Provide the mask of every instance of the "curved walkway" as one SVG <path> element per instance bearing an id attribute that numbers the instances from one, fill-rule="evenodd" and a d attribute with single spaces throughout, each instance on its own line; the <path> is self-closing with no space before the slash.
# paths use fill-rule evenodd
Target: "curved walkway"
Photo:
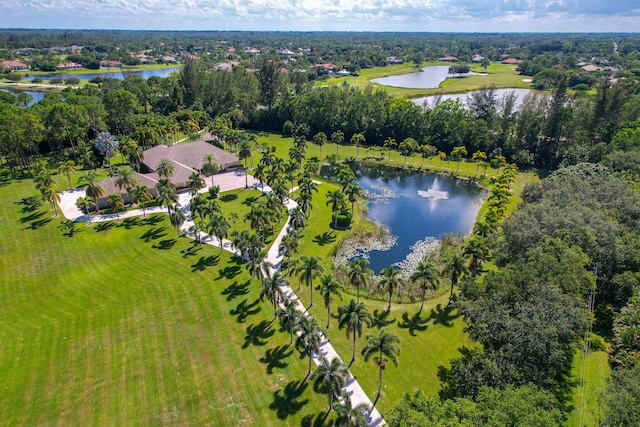
<path id="1" fill-rule="evenodd" d="M 386 424 L 382 417 L 353 375 L 349 372 L 348 377 L 343 389 L 349 396 L 354 407 L 364 403 L 369 410 L 364 414 L 369 426 L 376 427 Z M 86 196 L 82 187 L 64 191 L 61 195 L 60 207 L 65 217 L 75 222 L 88 222 L 87 215 L 81 212 L 75 205 L 77 198 Z M 282 238 L 288 233 L 290 217 L 289 217 L 268 251 L 266 260 L 276 267 L 270 273 L 279 270 L 284 256 L 279 249 Z M 236 172 L 227 172 L 229 173 L 216 175 L 215 184 L 221 186 L 221 192 L 245 187 L 245 177 L 243 173 L 240 177 Z M 187 218 L 180 230 L 191 239 L 196 237 L 188 230 L 194 225 L 190 213 L 190 197 L 188 193 L 179 194 L 178 201 Z M 335 358 L 341 359 L 327 337 L 323 335 L 320 347 L 315 352 L 313 359 L 315 363 L 319 364 L 319 355 L 323 355 L 330 361 Z M 281 286 L 282 293 L 287 300 L 295 301 L 297 310 L 307 317 L 311 316 L 288 284 Z M 201 242 L 219 247 L 219 240 L 215 237 L 201 232 Z M 117 219 L 115 214 L 105 214 L 92 217 L 92 222 L 103 222 Z M 139 216 L 143 214 L 142 209 L 134 209 L 119 214 L 121 218 Z M 224 249 L 237 255 L 239 253 L 228 239 L 223 239 L 222 245 Z M 166 213 L 166 209 L 162 207 L 153 207 L 145 209 L 148 214 L 157 213 Z M 288 199 L 285 205 L 289 211 L 297 206 L 295 201 Z M 249 185 L 254 185 L 258 181 L 249 175 Z M 207 192 L 207 188 L 200 191 Z M 233 176 L 228 174 L 235 174 L 235 180 Z"/>

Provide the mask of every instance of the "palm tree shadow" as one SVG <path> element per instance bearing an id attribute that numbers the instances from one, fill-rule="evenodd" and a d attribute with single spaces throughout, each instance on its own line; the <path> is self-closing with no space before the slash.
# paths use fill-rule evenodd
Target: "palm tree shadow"
<path id="1" fill-rule="evenodd" d="M 233 279 L 233 278 L 239 274 L 240 274 L 241 268 L 237 265 L 232 266 L 227 265 L 225 268 L 219 270 L 219 278 Z"/>
<path id="2" fill-rule="evenodd" d="M 34 212 L 20 218 L 20 223 L 25 223 L 34 221 L 39 219 L 46 214 L 45 213 L 44 211 L 37 211 L 39 212 Z"/>
<path id="3" fill-rule="evenodd" d="M 237 308 L 231 310 L 230 313 L 232 315 L 237 315 L 237 323 L 244 323 L 248 316 L 256 314 L 261 311 L 261 307 L 256 307 L 260 301 L 256 299 L 253 303 L 249 304 L 247 299 L 245 299 L 235 307 Z"/>
<path id="4" fill-rule="evenodd" d="M 19 205 L 23 205 L 21 212 L 23 214 L 32 212 L 39 208 L 39 207 L 43 205 L 43 201 L 34 195 L 29 197 L 24 197 L 19 201 L 13 203 Z"/>
<path id="5" fill-rule="evenodd" d="M 221 292 L 222 295 L 227 295 L 227 301 L 231 301 L 237 297 L 248 294 L 249 290 L 248 286 L 250 282 L 248 281 L 243 284 L 239 284 L 235 281 Z"/>
<path id="6" fill-rule="evenodd" d="M 396 318 L 388 319 L 390 312 L 386 310 L 382 311 L 375 309 L 372 316 L 373 318 L 372 327 L 380 329 L 389 325 L 396 322 Z"/>
<path id="7" fill-rule="evenodd" d="M 142 225 L 155 225 L 161 222 L 162 222 L 163 218 L 161 216 L 157 215 L 153 215 L 145 218 L 140 221 L 141 226 Z"/>
<path id="8" fill-rule="evenodd" d="M 403 321 L 398 323 L 398 327 L 405 329 L 408 329 L 411 336 L 416 336 L 416 331 L 424 331 L 428 328 L 427 324 L 431 318 L 429 317 L 422 318 L 420 313 L 415 313 L 410 319 L 408 313 L 409 312 L 404 312 L 402 316 Z"/>
<path id="9" fill-rule="evenodd" d="M 247 335 L 244 338 L 245 341 L 241 348 L 246 348 L 251 345 L 256 346 L 263 346 L 267 344 L 266 339 L 274 335 L 275 331 L 271 327 L 271 323 L 264 320 L 257 324 L 249 325 L 246 330 Z"/>
<path id="10" fill-rule="evenodd" d="M 200 245 L 195 241 L 186 249 L 181 250 L 182 255 L 183 253 L 183 258 L 187 258 L 191 256 L 195 256 L 197 252 L 201 250 L 202 246 Z"/>
<path id="11" fill-rule="evenodd" d="M 192 268 L 192 272 L 203 271 L 210 267 L 217 265 L 219 262 L 219 255 L 214 255 L 206 257 L 201 256 L 198 261 L 194 264 L 190 266 Z"/>
<path id="12" fill-rule="evenodd" d="M 300 397 L 304 392 L 308 385 L 309 384 L 301 381 L 291 381 L 284 388 L 273 392 L 273 402 L 269 405 L 269 409 L 275 410 L 278 419 L 285 419 L 289 416 L 295 414 L 303 408 L 308 403 L 308 399 L 303 400 L 299 400 Z"/>
<path id="13" fill-rule="evenodd" d="M 156 240 L 166 235 L 167 234 L 163 232 L 166 230 L 166 227 L 160 227 L 156 228 L 153 228 L 146 231 L 140 238 L 146 242 L 149 242 L 153 240 Z"/>
<path id="14" fill-rule="evenodd" d="M 272 374 L 274 368 L 283 368 L 287 367 L 289 363 L 283 361 L 293 354 L 293 349 L 291 349 L 287 346 L 277 346 L 267 350 L 265 353 L 264 357 L 260 358 L 259 361 L 267 365 L 267 373 Z"/>
<path id="15" fill-rule="evenodd" d="M 324 233 L 316 235 L 313 240 L 314 243 L 316 243 L 320 246 L 322 246 L 335 242 L 337 238 L 333 232 L 324 232 Z"/>
<path id="16" fill-rule="evenodd" d="M 161 241 L 156 245 L 152 245 L 152 248 L 162 250 L 168 250 L 172 248 L 174 248 L 173 247 L 177 241 L 176 239 L 166 239 Z"/>
<path id="17" fill-rule="evenodd" d="M 128 217 L 130 218 L 125 218 L 122 222 L 117 225 L 119 227 L 123 227 L 128 230 L 134 227 L 135 226 L 139 225 L 139 221 L 137 217 Z"/>
<path id="18" fill-rule="evenodd" d="M 105 221 L 107 222 L 102 222 L 98 224 L 94 228 L 96 232 L 100 232 L 107 231 L 115 227 L 115 222 L 113 221 Z"/>
<path id="19" fill-rule="evenodd" d="M 438 304 L 435 310 L 431 308 L 430 315 L 429 319 L 434 319 L 433 325 L 440 324 L 446 327 L 450 327 L 453 326 L 452 321 L 461 316 L 460 312 L 456 311 L 455 314 L 451 314 L 456 310 L 454 306 L 447 306 L 443 309 L 441 304 Z"/>
<path id="20" fill-rule="evenodd" d="M 330 420 L 327 424 L 327 418 L 330 412 L 322 412 L 324 413 L 313 414 L 309 414 L 303 417 L 301 424 L 302 427 L 329 427 L 334 426 L 334 421 Z"/>
<path id="21" fill-rule="evenodd" d="M 76 228 L 76 224 L 73 220 L 68 220 L 63 222 L 57 227 L 63 230 L 63 235 L 72 238 L 76 234 L 84 230 L 79 230 Z"/>

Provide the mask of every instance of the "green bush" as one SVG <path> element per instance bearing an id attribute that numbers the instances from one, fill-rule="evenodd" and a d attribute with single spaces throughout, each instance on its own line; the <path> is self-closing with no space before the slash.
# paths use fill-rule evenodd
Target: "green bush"
<path id="1" fill-rule="evenodd" d="M 336 224 L 337 228 L 342 228 L 350 226 L 352 217 L 349 211 L 343 210 L 334 215 L 332 218 L 332 224 Z M 337 219 L 336 221 L 336 216 L 337 214 Z"/>

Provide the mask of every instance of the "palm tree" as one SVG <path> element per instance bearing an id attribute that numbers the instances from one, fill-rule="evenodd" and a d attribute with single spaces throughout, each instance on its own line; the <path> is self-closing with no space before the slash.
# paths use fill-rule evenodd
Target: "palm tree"
<path id="1" fill-rule="evenodd" d="M 79 209 L 84 211 L 87 215 L 89 224 L 91 224 L 90 206 L 91 208 L 92 204 L 95 208 L 95 203 L 90 197 L 86 196 L 87 197 L 79 197 L 76 201 L 76 205 Z"/>
<path id="2" fill-rule="evenodd" d="M 398 364 L 398 357 L 400 352 L 399 339 L 397 336 L 392 333 L 387 331 L 383 328 L 379 332 L 378 336 L 371 335 L 367 336 L 367 343 L 362 351 L 365 361 L 368 361 L 373 355 L 375 363 L 378 365 L 379 370 L 378 391 L 376 400 L 381 396 L 382 373 L 386 366 L 384 358 L 385 356 L 393 362 L 396 367 Z"/>
<path id="3" fill-rule="evenodd" d="M 249 187 L 248 186 L 248 174 L 246 160 L 252 155 L 251 148 L 251 143 L 247 140 L 243 140 L 240 144 L 239 150 L 237 154 L 240 159 L 244 161 L 245 177 L 245 188 Z"/>
<path id="4" fill-rule="evenodd" d="M 365 136 L 361 133 L 356 133 L 350 138 L 350 143 L 356 146 L 356 160 L 358 156 L 358 149 L 360 144 L 365 142 L 366 140 Z"/>
<path id="5" fill-rule="evenodd" d="M 380 271 L 380 275 L 382 279 L 380 283 L 381 286 L 386 286 L 389 295 L 388 306 L 387 311 L 390 311 L 391 305 L 391 301 L 394 290 L 398 287 L 400 281 L 400 277 L 401 271 L 397 269 L 392 265 Z"/>
<path id="6" fill-rule="evenodd" d="M 310 292 L 310 303 L 309 308 L 313 306 L 313 279 L 319 276 L 324 270 L 323 266 L 319 264 L 322 258 L 314 256 L 306 257 L 308 256 L 300 256 L 301 264 L 298 268 L 298 273 L 302 282 L 309 286 Z"/>
<path id="7" fill-rule="evenodd" d="M 478 237 L 472 237 L 467 240 L 466 244 L 463 249 L 463 255 L 470 256 L 471 260 L 470 268 L 473 276 L 477 275 L 477 271 L 481 268 L 481 264 L 485 258 L 487 252 L 487 248 L 486 244 L 484 240 Z"/>
<path id="8" fill-rule="evenodd" d="M 233 231 L 235 231 L 236 227 L 236 220 L 239 219 L 239 215 L 235 212 L 231 212 L 229 215 L 230 220 L 232 221 L 233 227 Z"/>
<path id="9" fill-rule="evenodd" d="M 461 157 L 467 155 L 467 151 L 465 146 L 457 146 L 455 147 L 454 147 L 451 153 L 451 156 L 455 158 L 457 162 L 457 166 L 456 173 L 457 174 L 459 170 L 460 160 Z"/>
<path id="10" fill-rule="evenodd" d="M 71 173 L 75 172 L 76 170 L 76 165 L 72 160 L 68 160 L 60 165 L 59 169 L 59 173 L 64 174 L 68 179 L 69 184 L 69 188 L 73 187 L 71 181 L 70 177 Z"/>
<path id="11" fill-rule="evenodd" d="M 351 204 L 351 214 L 353 217 L 354 209 L 354 205 L 356 201 L 360 198 L 364 197 L 364 193 L 362 188 L 356 181 L 351 183 L 347 184 L 344 190 L 344 193 L 348 199 Z"/>
<path id="12" fill-rule="evenodd" d="M 364 402 L 354 407 L 352 405 L 351 399 L 349 394 L 343 390 L 340 397 L 341 402 L 337 402 L 334 406 L 334 409 L 337 415 L 335 422 L 335 427 L 368 427 L 369 425 L 364 415 L 364 412 L 369 412 L 370 408 Z"/>
<path id="13" fill-rule="evenodd" d="M 463 257 L 457 254 L 453 254 L 446 262 L 443 274 L 447 275 L 448 273 L 451 283 L 451 289 L 448 304 L 450 304 L 453 295 L 453 291 L 454 287 L 459 281 L 460 277 L 469 271 L 466 265 Z"/>
<path id="14" fill-rule="evenodd" d="M 116 212 L 117 217 L 117 221 L 119 221 L 119 211 L 124 208 L 124 202 L 121 195 L 119 194 L 110 194 L 108 197 L 109 204 L 112 209 Z"/>
<path id="15" fill-rule="evenodd" d="M 130 190 L 138 184 L 138 180 L 134 171 L 131 167 L 127 166 L 123 166 L 116 169 L 115 173 L 115 177 L 114 184 L 121 190 L 124 188 L 130 194 Z"/>
<path id="16" fill-rule="evenodd" d="M 426 293 L 427 286 L 431 284 L 431 287 L 434 292 L 437 287 L 438 283 L 438 273 L 434 264 L 430 262 L 420 262 L 415 270 L 410 277 L 410 279 L 413 283 L 420 281 L 421 283 L 422 297 L 422 301 L 419 313 L 423 310 Z"/>
<path id="17" fill-rule="evenodd" d="M 173 184 L 169 183 L 167 179 L 161 179 L 156 185 L 158 193 L 157 199 L 160 203 L 161 206 L 167 206 L 167 213 L 170 214 L 169 206 L 173 203 L 177 202 L 177 196 L 174 189 Z"/>
<path id="18" fill-rule="evenodd" d="M 351 363 L 355 362 L 356 344 L 356 338 L 362 335 L 363 324 L 370 328 L 373 320 L 364 303 L 355 301 L 351 299 L 348 305 L 341 305 L 338 309 L 338 320 L 340 329 L 346 328 L 346 335 L 348 339 L 351 334 L 353 342 L 353 350 Z"/>
<path id="19" fill-rule="evenodd" d="M 210 235 L 214 235 L 219 240 L 220 248 L 221 255 L 223 251 L 223 239 L 228 237 L 229 229 L 229 223 L 225 216 L 218 213 L 214 213 L 210 218 L 210 220 L 207 226 L 207 231 Z"/>
<path id="20" fill-rule="evenodd" d="M 295 329 L 299 334 L 297 344 L 303 348 L 308 352 L 309 360 L 308 371 L 307 376 L 309 376 L 311 372 L 312 352 L 319 348 L 321 343 L 324 331 L 319 326 L 316 319 L 313 318 L 301 317 L 299 322 L 296 324 Z"/>
<path id="21" fill-rule="evenodd" d="M 439 163 L 439 167 L 442 171 L 442 161 L 446 159 L 446 153 L 442 151 L 438 151 L 437 156 L 438 157 L 440 161 Z"/>
<path id="22" fill-rule="evenodd" d="M 98 199 L 106 195 L 106 189 L 102 186 L 98 180 L 100 178 L 98 173 L 92 170 L 87 172 L 79 177 L 79 183 L 83 184 L 87 186 L 86 191 L 86 195 L 94 200 L 97 209 L 98 206 Z"/>
<path id="23" fill-rule="evenodd" d="M 320 284 L 316 288 L 320 293 L 323 297 L 324 304 L 327 310 L 327 314 L 328 318 L 326 328 L 329 329 L 330 325 L 331 311 L 330 306 L 333 299 L 332 295 L 337 295 L 342 301 L 342 296 L 340 292 L 344 288 L 338 281 L 334 280 L 331 274 L 326 274 L 320 277 Z"/>
<path id="24" fill-rule="evenodd" d="M 289 223 L 294 230 L 300 230 L 304 228 L 305 225 L 306 215 L 299 205 L 293 209 L 289 213 L 289 219 L 290 217 Z"/>
<path id="25" fill-rule="evenodd" d="M 42 193 L 43 200 L 50 202 L 51 205 L 54 210 L 56 217 L 57 215 L 57 203 L 61 201 L 61 197 L 58 192 L 59 191 L 55 183 L 51 182 L 48 185 L 40 187 L 41 195 Z"/>
<path id="26" fill-rule="evenodd" d="M 319 155 L 321 158 L 322 154 L 322 146 L 327 143 L 328 139 L 325 133 L 323 132 L 318 132 L 313 138 L 313 142 L 317 145 L 318 145 L 320 149 L 320 153 Z"/>
<path id="27" fill-rule="evenodd" d="M 476 162 L 476 171 L 474 177 L 477 177 L 479 166 L 481 161 L 486 161 L 487 157 L 487 154 L 482 151 L 478 150 L 472 154 L 472 160 Z"/>
<path id="28" fill-rule="evenodd" d="M 331 134 L 331 142 L 335 144 L 336 144 L 336 157 L 338 156 L 338 152 L 340 144 L 342 144 L 344 140 L 344 134 L 341 130 L 337 130 Z"/>
<path id="29" fill-rule="evenodd" d="M 201 174 L 197 172 L 193 172 L 189 177 L 187 182 L 187 186 L 189 189 L 189 193 L 192 198 L 198 194 L 199 190 L 205 188 L 206 184 L 204 179 Z"/>
<path id="30" fill-rule="evenodd" d="M 283 327 L 288 329 L 290 333 L 290 345 L 293 341 L 293 334 L 295 326 L 299 319 L 299 313 L 297 309 L 297 302 L 294 300 L 285 299 L 281 307 L 276 310 L 276 316 L 280 321 Z"/>
<path id="31" fill-rule="evenodd" d="M 133 202 L 138 203 L 142 206 L 143 212 L 143 217 L 146 217 L 146 209 L 145 204 L 153 199 L 152 195 L 151 195 L 147 186 L 141 185 L 136 185 L 131 192 Z"/>
<path id="32" fill-rule="evenodd" d="M 390 137 L 384 141 L 383 147 L 387 148 L 388 154 L 388 160 L 390 161 L 391 150 L 392 148 L 397 146 L 397 143 L 395 139 Z"/>
<path id="33" fill-rule="evenodd" d="M 283 292 L 281 286 L 287 285 L 287 283 L 283 275 L 279 272 L 275 272 L 272 277 L 268 277 L 263 281 L 260 296 L 261 299 L 265 297 L 265 296 L 272 302 L 274 310 L 274 318 L 277 317 L 277 313 L 278 303 L 283 296 Z"/>
<path id="34" fill-rule="evenodd" d="M 351 284 L 356 287 L 357 291 L 357 302 L 359 302 L 360 288 L 363 286 L 367 286 L 368 279 L 373 273 L 373 271 L 367 267 L 369 263 L 368 259 L 360 258 L 355 257 L 352 261 L 348 261 L 348 277 Z"/>
<path id="35" fill-rule="evenodd" d="M 178 238 L 181 234 L 180 232 L 180 228 L 186 219 L 185 215 L 180 208 L 180 205 L 177 203 L 168 205 L 169 213 L 169 217 L 171 225 L 177 228 L 178 232 Z"/>
<path id="36" fill-rule="evenodd" d="M 284 253 L 284 257 L 289 261 L 293 255 L 298 252 L 299 245 L 299 241 L 297 233 L 294 228 L 288 234 L 284 235 L 279 246 L 279 251 Z M 289 265 L 289 262 L 286 263 Z"/>
<path id="37" fill-rule="evenodd" d="M 346 203 L 345 194 L 339 190 L 329 191 L 328 190 L 327 195 L 326 205 L 331 205 L 333 214 L 334 224 L 334 229 L 337 228 L 338 211 L 344 209 Z"/>
<path id="38" fill-rule="evenodd" d="M 323 385 L 328 388 L 329 404 L 329 411 L 332 410 L 334 397 L 337 397 L 343 387 L 348 376 L 348 369 L 337 356 L 329 362 L 329 360 L 323 355 L 318 356 L 318 367 L 311 377 L 314 382 L 314 388 L 317 390 Z"/>
<path id="39" fill-rule="evenodd" d="M 312 199 L 313 197 L 311 193 L 304 191 L 300 191 L 300 192 L 297 198 L 295 199 L 297 204 L 300 209 L 304 214 L 305 218 L 308 212 L 312 209 Z"/>
<path id="40" fill-rule="evenodd" d="M 156 172 L 161 179 L 168 179 L 172 177 L 175 171 L 175 167 L 173 163 L 166 158 L 162 158 L 156 166 Z"/>
<path id="41" fill-rule="evenodd" d="M 219 167 L 217 158 L 212 154 L 208 154 L 203 157 L 201 168 L 201 172 L 206 175 L 213 175 L 219 172 L 220 168 Z M 213 176 L 212 178 L 212 186 L 213 184 Z"/>

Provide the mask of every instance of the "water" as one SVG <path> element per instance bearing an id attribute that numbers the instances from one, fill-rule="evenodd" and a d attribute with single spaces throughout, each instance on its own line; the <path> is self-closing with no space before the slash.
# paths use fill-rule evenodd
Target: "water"
<path id="1" fill-rule="evenodd" d="M 367 218 L 380 222 L 389 227 L 391 232 L 396 238 L 397 244 L 385 251 L 371 251 L 369 255 L 370 267 L 376 273 L 392 264 L 402 262 L 412 251 L 410 247 L 428 237 L 438 238 L 445 234 L 469 234 L 474 225 L 477 214 L 481 206 L 484 192 L 474 184 L 446 176 L 382 167 L 371 167 L 357 164 L 353 166 L 358 182 L 367 193 L 369 198 Z M 326 167 L 322 172 L 325 176 L 331 173 Z"/>
<path id="2" fill-rule="evenodd" d="M 31 106 L 39 101 L 44 98 L 45 94 L 45 92 L 35 91 L 25 91 L 12 89 L 8 88 L 10 89 L 0 89 L 1 90 L 5 92 L 8 92 L 14 95 L 18 95 L 20 93 L 26 93 L 32 96 L 33 98 L 32 102 L 28 105 Z"/>
<path id="3" fill-rule="evenodd" d="M 439 97 L 441 102 L 450 99 L 457 99 L 461 101 L 463 105 L 467 106 L 467 100 L 473 92 L 465 92 L 467 93 L 455 94 L 449 94 L 433 95 L 411 99 L 415 104 L 422 107 L 426 101 L 430 107 L 433 107 Z M 519 89 L 495 89 L 495 97 L 499 102 L 505 96 L 512 92 L 516 95 L 515 108 L 518 108 L 522 103 L 527 95 L 531 94 L 535 94 L 543 96 L 547 96 L 549 92 L 540 91 L 532 89 Z"/>
<path id="4" fill-rule="evenodd" d="M 39 78 L 43 80 L 50 80 L 54 78 L 59 78 L 63 79 L 71 77 L 76 77 L 82 80 L 90 80 L 98 76 L 105 78 L 110 77 L 108 78 L 124 79 L 124 73 L 118 69 L 113 69 L 113 72 L 92 73 L 82 74 L 60 73 L 49 75 L 30 76 L 29 79 Z M 153 76 L 162 77 L 168 77 L 173 72 L 180 71 L 181 67 L 170 67 L 172 68 L 142 70 L 136 71 L 126 72 L 126 75 L 136 75 L 141 76 L 146 79 Z"/>
<path id="5" fill-rule="evenodd" d="M 449 74 L 448 75 L 449 66 L 430 66 L 422 69 L 422 72 L 418 72 L 401 75 L 390 76 L 370 80 L 373 82 L 388 86 L 407 88 L 438 88 L 441 82 L 445 80 Z"/>

